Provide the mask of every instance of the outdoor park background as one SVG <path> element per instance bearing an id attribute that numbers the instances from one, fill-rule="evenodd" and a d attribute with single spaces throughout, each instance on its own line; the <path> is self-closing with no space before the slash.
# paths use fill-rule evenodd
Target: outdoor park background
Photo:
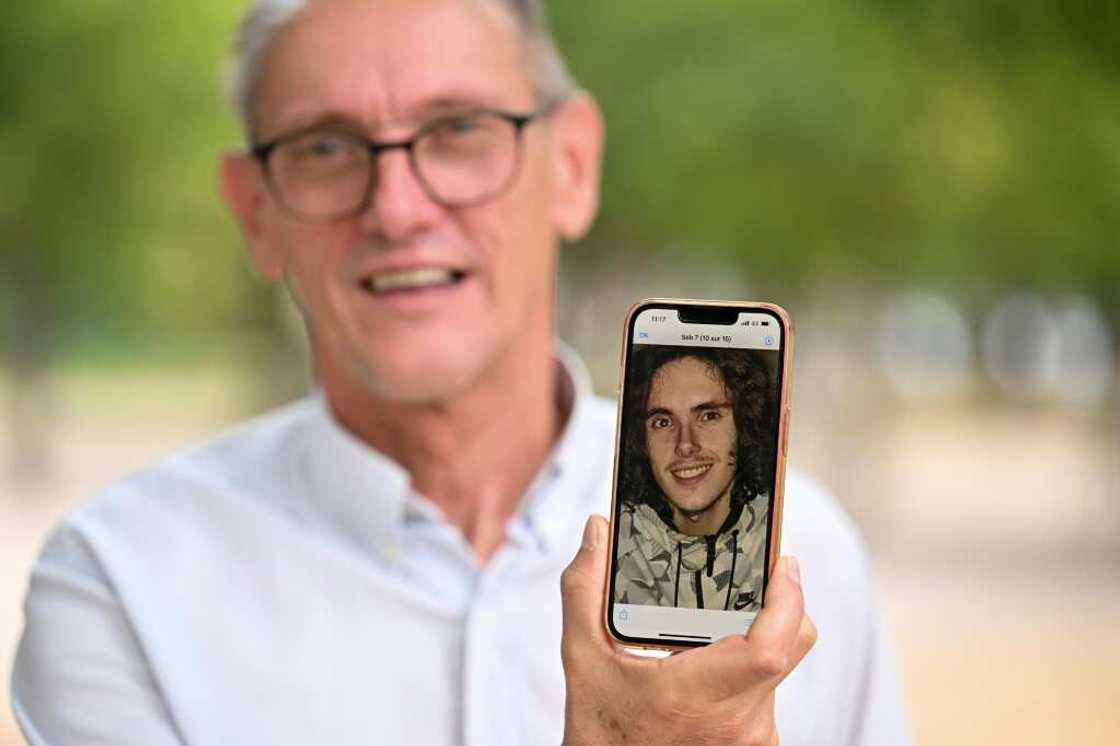
<path id="1" fill-rule="evenodd" d="M 904 673 L 917 744 L 1116 744 L 1120 737 L 1120 412 L 1116 353 L 1120 320 L 1120 6 L 1110 0 L 938 1 L 870 0 L 657 2 L 564 0 L 551 8 L 557 32 L 577 78 L 601 99 L 610 126 L 602 215 L 590 237 L 564 251 L 557 332 L 586 356 L 601 392 L 613 391 L 622 313 L 638 297 L 674 295 L 775 300 L 790 309 L 799 327 L 791 459 L 834 489 L 864 531 Z M 233 116 L 219 94 L 221 68 L 241 2 L 35 4 L 24 0 L 0 10 L 0 603 L 0 695 L 5 699 L 28 569 L 51 524 L 102 486 L 173 449 L 303 391 L 308 378 L 298 326 L 281 296 L 254 284 L 215 189 L 216 154 L 239 141 Z M 0 715 L 0 745 L 20 743 L 6 703 Z"/>

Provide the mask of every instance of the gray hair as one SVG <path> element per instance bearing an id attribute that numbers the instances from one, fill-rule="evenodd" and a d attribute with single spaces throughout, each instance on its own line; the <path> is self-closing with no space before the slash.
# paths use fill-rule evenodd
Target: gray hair
<path id="1" fill-rule="evenodd" d="M 242 18 L 236 35 L 230 95 L 237 110 L 247 139 L 253 137 L 255 95 L 261 64 L 277 33 L 287 26 L 306 7 L 308 0 L 256 0 Z M 575 90 L 576 86 L 552 36 L 544 9 L 544 0 L 488 0 L 497 3 L 508 11 L 516 21 L 526 43 L 537 97 L 544 102 L 566 96 Z"/>

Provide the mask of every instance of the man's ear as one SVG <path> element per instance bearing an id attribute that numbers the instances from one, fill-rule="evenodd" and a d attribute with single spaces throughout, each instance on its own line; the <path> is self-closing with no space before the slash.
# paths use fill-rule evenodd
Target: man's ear
<path id="1" fill-rule="evenodd" d="M 577 240 L 587 233 L 598 211 L 600 187 L 601 163 L 605 131 L 603 116 L 597 103 L 588 93 L 580 92 L 563 102 L 553 115 L 554 179 L 553 222 L 560 235 L 567 241 Z"/>
<path id="2" fill-rule="evenodd" d="M 253 268 L 260 278 L 269 283 L 276 283 L 282 280 L 284 275 L 283 258 L 274 242 L 270 240 L 265 225 L 263 213 L 268 196 L 259 166 L 250 156 L 240 152 L 231 151 L 223 154 L 220 163 L 220 191 L 227 206 L 239 224 Z"/>

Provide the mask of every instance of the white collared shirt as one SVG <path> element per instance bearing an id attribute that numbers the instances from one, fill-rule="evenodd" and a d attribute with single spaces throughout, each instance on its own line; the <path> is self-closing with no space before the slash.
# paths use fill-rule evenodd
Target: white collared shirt
<path id="1" fill-rule="evenodd" d="M 608 513 L 615 423 L 615 403 L 592 396 L 586 372 L 573 356 L 561 354 L 575 397 L 565 430 L 508 526 L 507 541 L 487 565 L 481 567 L 460 532 L 411 487 L 407 472 L 342 429 L 319 394 L 310 396 L 188 450 L 110 487 L 54 530 L 33 570 L 25 605 L 26 622 L 12 674 L 12 708 L 31 746 L 82 744 L 157 746 L 171 745 L 399 744 L 484 746 L 561 743 L 565 687 L 559 653 L 561 631 L 559 575 L 576 551 L 588 513 Z M 793 471 L 788 475 L 782 551 L 800 556 L 809 611 L 819 628 L 819 644 L 777 691 L 778 722 L 783 746 L 883 746 L 909 743 L 893 656 L 878 618 L 863 550 L 852 526 L 826 492 Z"/>

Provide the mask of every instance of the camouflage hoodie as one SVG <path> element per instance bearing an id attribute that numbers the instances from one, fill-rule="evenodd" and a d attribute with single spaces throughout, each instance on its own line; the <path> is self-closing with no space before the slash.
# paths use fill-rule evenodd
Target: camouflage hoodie
<path id="1" fill-rule="evenodd" d="M 668 526 L 650 505 L 623 503 L 621 510 L 618 553 L 619 561 L 615 584 L 615 602 L 673 607 L 757 611 L 761 604 L 767 518 L 769 495 L 759 495 L 741 509 L 737 522 L 718 535 L 694 536 L 683 534 Z"/>

